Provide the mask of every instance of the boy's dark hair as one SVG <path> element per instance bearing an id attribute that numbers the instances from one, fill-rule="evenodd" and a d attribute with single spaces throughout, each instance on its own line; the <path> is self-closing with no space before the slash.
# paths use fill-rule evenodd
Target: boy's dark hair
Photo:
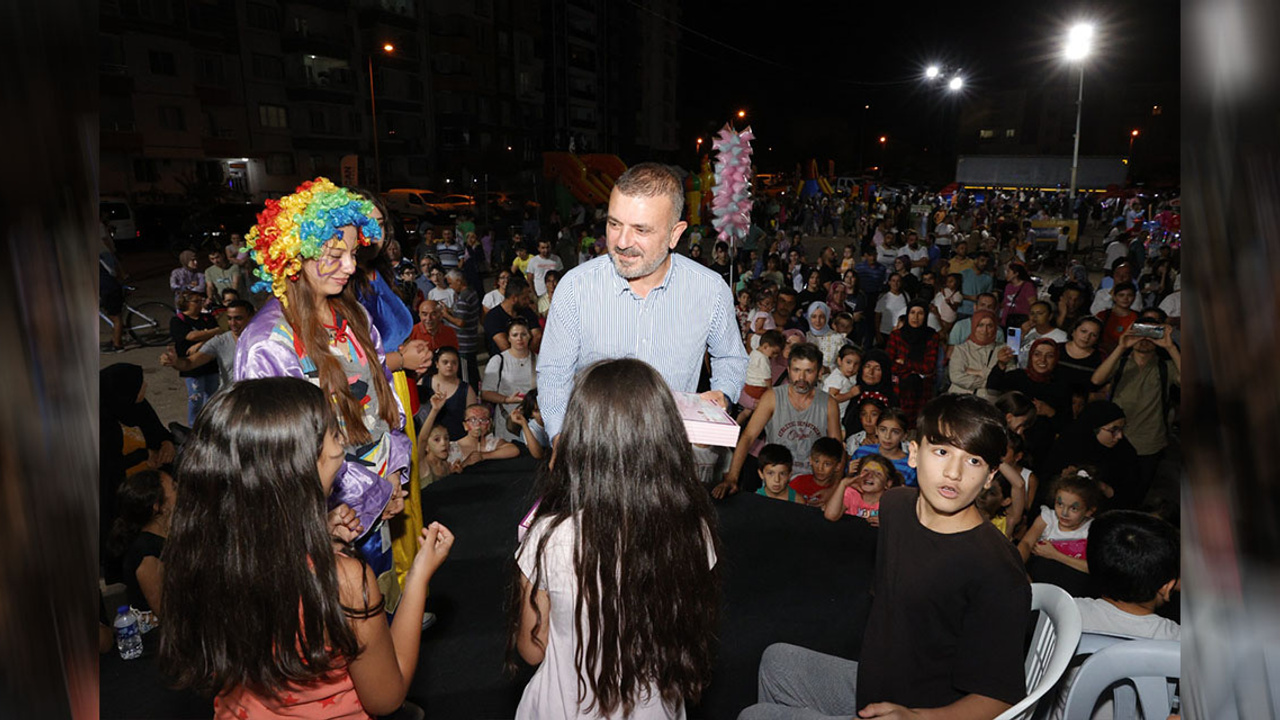
<path id="1" fill-rule="evenodd" d="M 1136 293 L 1137 291 L 1136 285 L 1132 282 L 1126 282 L 1122 283 L 1116 283 L 1112 289 L 1112 298 L 1118 293 L 1122 291 L 1128 291 Z"/>
<path id="2" fill-rule="evenodd" d="M 814 441 L 810 451 L 810 455 L 817 455 L 839 461 L 844 458 L 844 446 L 837 439 L 823 436 Z"/>
<path id="3" fill-rule="evenodd" d="M 774 443 L 771 443 L 764 446 L 760 451 L 757 458 L 759 467 L 762 471 L 766 466 L 773 465 L 784 465 L 791 467 L 793 463 L 793 458 L 792 454 L 788 448 L 782 445 Z"/>
<path id="4" fill-rule="evenodd" d="M 812 343 L 804 342 L 796 345 L 792 347 L 788 362 L 789 365 L 797 360 L 807 360 L 818 366 L 822 364 L 823 360 L 821 351 Z"/>
<path id="5" fill-rule="evenodd" d="M 1087 509 L 1096 509 L 1103 500 L 1104 495 L 1100 485 L 1096 479 L 1096 472 L 1092 467 L 1084 466 L 1074 471 L 1066 472 L 1054 482 L 1051 492 L 1051 497 L 1056 498 L 1057 493 L 1061 491 L 1067 491 L 1078 495 L 1085 504 Z"/>
<path id="6" fill-rule="evenodd" d="M 252 303 L 246 300 L 237 299 L 226 305 L 227 310 L 236 308 L 245 310 L 249 315 L 253 315 L 256 311 Z"/>
<path id="7" fill-rule="evenodd" d="M 780 330 L 774 329 L 769 329 L 762 334 L 758 345 L 762 348 L 766 345 L 781 348 L 785 345 L 785 339 Z"/>
<path id="8" fill-rule="evenodd" d="M 917 425 L 919 436 L 932 444 L 948 444 L 982 458 L 990 470 L 996 469 L 1007 449 L 1007 436 L 1004 426 L 1003 414 L 987 400 L 973 395 L 946 394 L 929 401 L 921 412 Z"/>
<path id="9" fill-rule="evenodd" d="M 1088 567 L 1097 591 L 1107 599 L 1123 602 L 1142 603 L 1151 601 L 1163 585 L 1180 577 L 1180 544 L 1178 530 L 1165 520 L 1140 512 L 1129 510 L 1113 510 L 1102 514 L 1091 524 L 1089 532 Z"/>
<path id="10" fill-rule="evenodd" d="M 220 291 L 220 296 L 225 297 L 228 293 L 232 294 L 236 299 L 240 298 L 240 292 L 234 288 L 226 288 Z"/>

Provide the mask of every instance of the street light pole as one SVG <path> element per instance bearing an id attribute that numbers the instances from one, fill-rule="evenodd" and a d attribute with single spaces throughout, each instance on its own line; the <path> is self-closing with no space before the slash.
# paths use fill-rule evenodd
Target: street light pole
<path id="1" fill-rule="evenodd" d="M 1069 198 L 1070 206 L 1074 209 L 1076 194 L 1077 183 L 1078 161 L 1082 111 L 1084 66 L 1082 62 L 1080 66 L 1080 72 L 1079 87 L 1077 105 L 1077 113 L 1071 174 Z"/>
<path id="2" fill-rule="evenodd" d="M 381 191 L 381 173 L 379 143 L 376 116 L 376 99 L 374 89 L 374 78 L 372 64 L 372 53 L 368 53 L 368 68 L 371 104 L 371 113 L 373 133 L 373 140 L 375 155 L 375 189 L 380 195 Z"/>

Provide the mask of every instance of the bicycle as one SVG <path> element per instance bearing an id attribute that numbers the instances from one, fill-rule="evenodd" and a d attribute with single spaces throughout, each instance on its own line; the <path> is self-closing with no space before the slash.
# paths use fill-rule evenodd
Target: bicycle
<path id="1" fill-rule="evenodd" d="M 171 305 L 162 301 L 149 301 L 133 305 L 126 300 L 121 313 L 121 321 L 124 325 L 124 329 L 133 340 L 143 346 L 150 347 L 159 347 L 167 345 L 171 340 L 167 321 L 176 315 L 176 309 Z M 99 307 L 99 317 L 108 327 L 114 329 L 114 323 Z M 137 288 L 125 285 L 124 290 L 126 295 Z"/>

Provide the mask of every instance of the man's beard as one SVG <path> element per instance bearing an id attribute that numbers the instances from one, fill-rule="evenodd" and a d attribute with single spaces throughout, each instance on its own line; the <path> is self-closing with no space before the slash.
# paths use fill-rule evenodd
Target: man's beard
<path id="1" fill-rule="evenodd" d="M 645 264 L 624 268 L 620 261 L 620 257 L 635 258 L 643 258 L 643 253 L 636 249 L 625 251 L 610 249 L 609 255 L 618 274 L 625 279 L 632 280 L 648 276 L 657 270 L 667 258 L 669 253 L 664 253 L 650 264 Z"/>
<path id="2" fill-rule="evenodd" d="M 792 388 L 800 395 L 807 395 L 813 392 L 815 385 L 811 383 L 803 381 L 793 381 L 791 384 Z"/>

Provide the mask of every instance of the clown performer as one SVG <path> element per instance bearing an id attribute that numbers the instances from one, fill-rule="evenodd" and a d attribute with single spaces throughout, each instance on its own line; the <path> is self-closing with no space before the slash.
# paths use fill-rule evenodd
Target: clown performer
<path id="1" fill-rule="evenodd" d="M 383 238 L 370 201 L 321 178 L 301 184 L 294 194 L 270 200 L 247 236 L 245 248 L 258 266 L 254 273 L 269 285 L 274 298 L 266 303 L 242 333 L 236 353 L 235 380 L 285 376 L 307 379 L 329 395 L 345 437 L 345 457 L 329 499 L 330 524 L 336 537 L 356 545 L 377 576 L 390 611 L 399 595 L 393 566 L 391 532 L 386 521 L 403 510 L 412 446 L 404 431 L 406 418 L 389 381 L 381 337 L 366 311 L 344 288 L 357 271 L 356 248 Z"/>

